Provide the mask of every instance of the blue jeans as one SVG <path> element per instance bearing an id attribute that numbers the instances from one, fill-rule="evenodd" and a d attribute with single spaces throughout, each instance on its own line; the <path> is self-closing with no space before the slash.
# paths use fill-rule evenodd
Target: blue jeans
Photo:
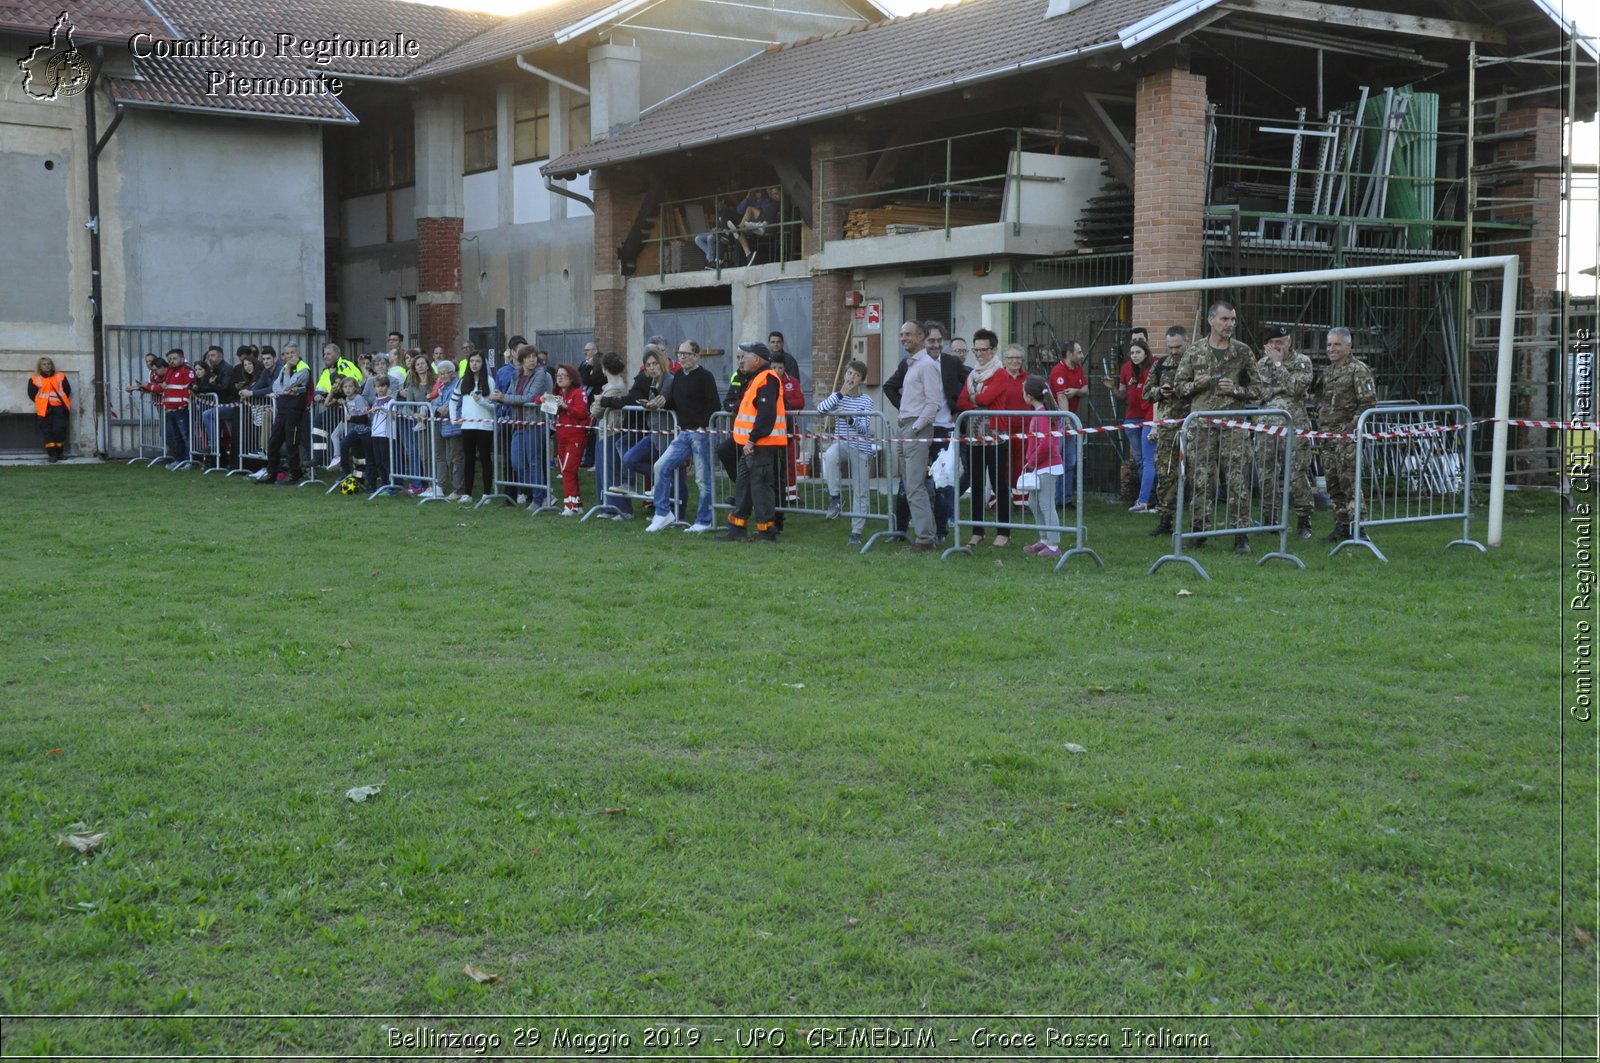
<path id="1" fill-rule="evenodd" d="M 632 503 L 628 497 L 607 493 L 610 486 L 623 484 L 622 461 L 625 440 L 621 435 L 608 432 L 597 437 L 594 469 L 598 504 L 613 506 L 622 515 L 630 517 L 634 515 Z"/>
<path id="2" fill-rule="evenodd" d="M 696 524 L 710 525 L 713 521 L 712 492 L 713 481 L 710 432 L 687 430 L 677 434 L 654 466 L 655 483 L 653 496 L 656 515 L 672 511 L 672 504 L 668 497 L 668 486 L 676 477 L 679 498 L 687 502 L 687 484 L 682 469 L 685 464 L 693 460 L 698 500 Z"/>
<path id="3" fill-rule="evenodd" d="M 175 463 L 187 462 L 190 458 L 190 425 L 188 407 L 166 411 L 165 417 L 166 439 L 169 454 Z"/>
<path id="4" fill-rule="evenodd" d="M 510 439 L 512 468 L 515 482 L 532 485 L 532 495 L 535 503 L 542 504 L 546 501 L 548 490 L 548 462 L 546 456 L 546 429 L 542 423 L 535 427 L 518 429 L 512 432 Z"/>
<path id="5" fill-rule="evenodd" d="M 1147 426 L 1129 425 L 1124 429 L 1131 451 L 1140 455 L 1141 463 L 1140 487 L 1137 503 L 1148 505 L 1152 502 L 1155 477 L 1155 444 L 1151 437 L 1152 429 Z"/>

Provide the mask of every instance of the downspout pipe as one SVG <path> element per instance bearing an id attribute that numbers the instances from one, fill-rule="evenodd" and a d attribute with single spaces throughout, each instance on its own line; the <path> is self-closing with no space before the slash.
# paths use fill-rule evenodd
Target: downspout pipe
<path id="1" fill-rule="evenodd" d="M 561 185 L 555 184 L 553 178 L 547 175 L 542 179 L 547 190 L 578 202 L 586 206 L 592 213 L 595 209 L 595 203 L 593 199 L 572 191 Z"/>
<path id="2" fill-rule="evenodd" d="M 100 79 L 98 64 L 85 93 L 86 137 L 88 152 L 88 170 L 87 174 L 89 221 L 85 224 L 90 233 L 90 245 L 93 370 L 93 406 L 96 428 L 96 456 L 104 459 L 109 453 L 109 427 L 107 423 L 107 372 L 103 317 L 102 257 L 98 168 L 100 156 L 123 120 L 125 111 L 121 103 L 116 104 L 114 116 L 104 133 L 97 138 L 95 98 Z M 103 57 L 103 50 L 97 48 L 97 58 Z"/>
<path id="3" fill-rule="evenodd" d="M 522 54 L 516 54 L 515 60 L 518 67 L 525 71 L 545 79 L 553 83 L 586 97 L 590 96 L 589 89 L 533 65 L 526 61 Z"/>

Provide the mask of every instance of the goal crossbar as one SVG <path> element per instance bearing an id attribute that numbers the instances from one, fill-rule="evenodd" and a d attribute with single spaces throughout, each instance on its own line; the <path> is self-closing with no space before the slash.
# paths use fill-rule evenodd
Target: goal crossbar
<path id="1" fill-rule="evenodd" d="M 983 327 L 994 330 L 995 306 L 1025 302 L 1162 293 L 1203 292 L 1230 289 L 1465 272 L 1500 269 L 1503 276 L 1500 311 L 1492 439 L 1491 478 L 1486 541 L 1490 547 L 1500 547 L 1502 538 L 1514 333 L 1520 263 L 1517 255 L 1505 255 L 1214 278 L 984 294 L 981 298 Z"/>

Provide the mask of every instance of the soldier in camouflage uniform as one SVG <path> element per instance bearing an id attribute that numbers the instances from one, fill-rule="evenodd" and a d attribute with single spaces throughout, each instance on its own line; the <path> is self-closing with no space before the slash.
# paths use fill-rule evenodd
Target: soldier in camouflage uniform
<path id="1" fill-rule="evenodd" d="M 1166 356 L 1154 360 L 1143 392 L 1153 405 L 1152 420 L 1183 419 L 1189 409 L 1188 400 L 1178 397 L 1174 386 L 1177 369 L 1183 352 L 1188 347 L 1188 332 L 1183 326 L 1175 325 L 1168 329 L 1166 339 Z M 1151 432 L 1155 448 L 1154 466 L 1156 475 L 1153 506 L 1159 517 L 1157 526 L 1148 534 L 1155 537 L 1172 534 L 1178 478 L 1178 426 L 1159 425 Z"/>
<path id="2" fill-rule="evenodd" d="M 1375 383 L 1368 367 L 1361 361 L 1352 357 L 1352 337 L 1349 328 L 1337 327 L 1328 331 L 1326 345 L 1330 365 L 1321 378 L 1318 426 L 1324 432 L 1353 433 L 1361 413 L 1377 404 Z M 1351 440 L 1323 441 L 1323 468 L 1335 515 L 1335 528 L 1327 541 L 1340 542 L 1350 537 L 1355 486 L 1355 442 Z"/>
<path id="3" fill-rule="evenodd" d="M 1190 346 L 1183 356 L 1176 375 L 1176 391 L 1197 409 L 1234 410 L 1248 408 L 1258 396 L 1254 352 L 1243 342 L 1232 338 L 1237 313 L 1229 302 L 1219 301 L 1208 309 L 1209 337 Z M 1228 519 L 1232 528 L 1250 527 L 1250 434 L 1244 430 L 1192 425 L 1186 458 L 1194 481 L 1193 530 L 1210 530 L 1219 471 L 1225 476 L 1228 496 Z M 1242 533 L 1235 535 L 1235 552 L 1249 553 L 1248 536 Z M 1200 538 L 1194 545 L 1201 546 L 1207 541 Z"/>
<path id="4" fill-rule="evenodd" d="M 1265 354 L 1255 363 L 1263 407 L 1284 409 L 1289 412 L 1291 427 L 1298 433 L 1311 427 L 1305 401 L 1314 379 L 1314 369 L 1308 356 L 1293 352 L 1289 328 L 1279 325 L 1269 331 Z M 1296 437 L 1292 447 L 1290 478 L 1290 507 L 1298 517 L 1297 537 L 1308 540 L 1312 535 L 1313 489 L 1311 479 L 1311 441 Z M 1264 524 L 1276 523 L 1280 494 L 1277 486 L 1284 443 L 1279 437 L 1262 434 L 1255 438 L 1256 469 L 1263 495 Z"/>

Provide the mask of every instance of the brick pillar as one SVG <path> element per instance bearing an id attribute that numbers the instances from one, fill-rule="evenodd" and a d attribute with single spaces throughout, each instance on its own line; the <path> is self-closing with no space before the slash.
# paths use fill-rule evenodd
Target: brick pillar
<path id="1" fill-rule="evenodd" d="M 819 244 L 843 240 L 845 219 L 856 203 L 850 202 L 824 204 L 823 200 L 864 192 L 869 160 L 858 154 L 866 148 L 866 138 L 859 134 L 815 135 L 811 141 L 814 230 L 803 233 L 802 250 L 808 256 L 822 249 Z M 852 288 L 850 273 L 816 273 L 812 279 L 812 364 L 813 378 L 807 385 L 807 395 L 819 398 L 831 391 L 840 375 L 841 352 L 855 311 L 844 306 L 844 293 Z M 836 162 L 826 160 L 843 154 L 856 156 Z"/>
<path id="2" fill-rule="evenodd" d="M 634 222 L 643 201 L 644 191 L 615 169 L 594 171 L 591 176 L 591 193 L 594 200 L 594 340 L 602 351 L 616 351 L 630 362 L 628 318 L 626 304 L 626 279 L 621 272 L 618 250 Z"/>
<path id="3" fill-rule="evenodd" d="M 1563 153 L 1563 112 L 1554 108 L 1523 107 L 1510 109 L 1499 116 L 1495 132 L 1502 134 L 1525 131 L 1526 136 L 1496 141 L 1495 162 L 1539 167 L 1502 185 L 1484 190 L 1484 194 L 1510 201 L 1495 208 L 1495 220 L 1530 225 L 1529 239 L 1492 248 L 1492 253 L 1516 253 L 1520 259 L 1522 290 L 1519 294 L 1519 307 L 1536 315 L 1518 322 L 1519 349 L 1513 378 L 1519 383 L 1535 384 L 1550 379 L 1552 360 L 1561 358 L 1554 341 L 1547 345 L 1528 343 L 1538 337 L 1559 337 L 1558 305 L 1561 183 L 1559 175 Z M 1517 389 L 1511 416 L 1535 420 L 1550 420 L 1560 412 L 1551 406 L 1548 388 L 1536 386 Z M 1512 429 L 1522 437 L 1512 445 L 1533 448 L 1547 446 L 1551 440 L 1544 429 Z M 1518 482 L 1537 482 L 1538 471 L 1527 457 L 1518 460 Z"/>
<path id="4" fill-rule="evenodd" d="M 461 238 L 464 220 L 458 217 L 422 217 L 417 219 L 418 243 L 418 296 L 421 339 L 423 350 L 432 350 L 436 345 L 453 352 L 466 337 L 462 331 L 461 264 Z"/>
<path id="5" fill-rule="evenodd" d="M 1205 78 L 1185 69 L 1169 68 L 1139 78 L 1136 93 L 1136 181 L 1134 189 L 1133 283 L 1201 278 L 1203 268 L 1203 217 L 1206 198 L 1204 160 L 1207 97 Z M 1193 329 L 1200 300 L 1199 293 L 1134 295 L 1132 323 L 1146 326 L 1156 341 L 1171 324 L 1182 324 Z"/>

